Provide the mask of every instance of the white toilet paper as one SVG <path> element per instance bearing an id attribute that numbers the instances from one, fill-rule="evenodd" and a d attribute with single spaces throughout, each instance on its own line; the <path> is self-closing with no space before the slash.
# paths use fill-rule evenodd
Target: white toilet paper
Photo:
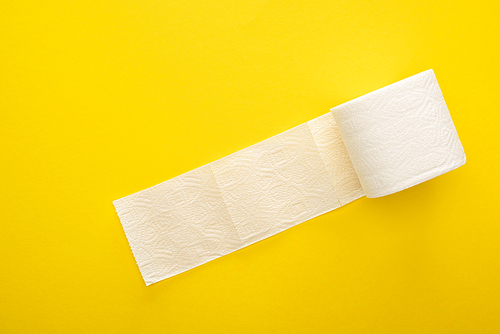
<path id="1" fill-rule="evenodd" d="M 115 201 L 115 206 L 144 280 L 148 285 L 170 277 L 263 239 L 364 196 L 379 197 L 405 189 L 465 164 L 465 155 L 433 72 L 429 70 L 363 96 L 334 108 L 328 113 L 271 138 L 221 159 L 150 188 Z"/>
<path id="2" fill-rule="evenodd" d="M 336 121 L 353 165 L 363 189 L 368 197 L 378 197 L 390 194 L 407 188 L 447 172 L 464 164 L 466 160 L 464 151 L 433 71 L 428 70 L 360 97 L 336 107 L 331 110 Z"/>
<path id="3" fill-rule="evenodd" d="M 235 229 L 210 166 L 204 166 L 142 191 L 115 201 L 114 204 L 142 275 L 147 285 L 195 267 L 240 248 L 243 244 Z"/>
<path id="4" fill-rule="evenodd" d="M 340 204 L 344 205 L 358 198 L 364 196 L 364 193 L 350 159 L 336 124 L 331 112 L 307 122 L 317 147 L 326 169 L 330 177 L 333 186 L 336 191 Z"/>
<path id="5" fill-rule="evenodd" d="M 210 164 L 216 180 L 220 188 L 234 225 L 245 245 L 261 240 L 314 217 L 340 207 L 338 199 L 308 126 L 304 123 L 269 139 L 223 158 Z"/>

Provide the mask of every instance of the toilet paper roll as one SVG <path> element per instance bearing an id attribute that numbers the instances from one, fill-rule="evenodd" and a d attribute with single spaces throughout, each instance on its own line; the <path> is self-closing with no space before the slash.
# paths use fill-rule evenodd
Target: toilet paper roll
<path id="1" fill-rule="evenodd" d="M 367 197 L 381 197 L 408 188 L 454 169 L 464 164 L 466 160 L 464 151 L 433 71 L 428 70 L 355 99 L 331 109 L 349 155 L 363 189 Z"/>
<path id="2" fill-rule="evenodd" d="M 384 196 L 412 186 L 465 164 L 465 155 L 433 71 L 429 70 L 393 84 L 336 107 L 328 113 L 238 152 L 150 188 L 115 201 L 115 207 L 146 285 L 168 278 L 278 233 L 300 223 L 337 208 L 365 195 L 372 197 Z"/>

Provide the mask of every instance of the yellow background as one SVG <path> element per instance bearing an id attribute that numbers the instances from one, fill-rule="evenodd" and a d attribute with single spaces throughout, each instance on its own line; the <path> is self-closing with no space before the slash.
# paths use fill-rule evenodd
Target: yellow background
<path id="1" fill-rule="evenodd" d="M 498 1 L 197 1 L 138 0 L 134 1 L 2 1 L 0 8 L 0 260 L 0 333 L 500 333 L 500 176 L 500 107 L 500 6 Z M 331 107 L 429 68 L 435 71 L 468 158 L 466 166 L 405 191 L 379 199 L 364 198 L 266 240 L 165 281 L 145 287 L 111 202 L 210 162 L 328 112 Z"/>

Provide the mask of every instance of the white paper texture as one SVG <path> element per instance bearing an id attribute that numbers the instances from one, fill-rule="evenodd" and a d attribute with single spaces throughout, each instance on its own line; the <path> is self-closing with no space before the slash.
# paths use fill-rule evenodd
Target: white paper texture
<path id="1" fill-rule="evenodd" d="M 338 197 L 341 206 L 365 195 L 348 154 L 335 122 L 331 113 L 328 113 L 307 122 L 314 139 L 317 147 Z"/>
<path id="2" fill-rule="evenodd" d="M 209 166 L 204 166 L 137 193 L 115 201 L 114 204 L 143 277 L 147 285 L 172 276 L 224 255 L 241 247 L 242 243 L 233 225 L 225 204 L 222 199 L 222 195 Z"/>
<path id="3" fill-rule="evenodd" d="M 344 205 L 362 196 L 377 197 L 400 191 L 465 164 L 465 155 L 433 71 L 429 70 L 393 84 L 336 107 L 329 113 L 223 158 L 150 188 L 115 201 L 115 207 L 145 282 L 148 285 L 178 274 L 280 232 L 300 223 Z"/>
<path id="4" fill-rule="evenodd" d="M 297 224 L 334 209 L 340 206 L 338 199 L 307 124 L 302 124 L 290 130 L 228 156 L 210 164 L 234 224 L 245 245 L 275 234 Z"/>
<path id="5" fill-rule="evenodd" d="M 337 123 L 351 160 L 367 197 L 379 197 L 397 192 L 447 172 L 464 164 L 466 160 L 464 151 L 433 71 L 428 70 L 355 99 L 331 109 Z"/>

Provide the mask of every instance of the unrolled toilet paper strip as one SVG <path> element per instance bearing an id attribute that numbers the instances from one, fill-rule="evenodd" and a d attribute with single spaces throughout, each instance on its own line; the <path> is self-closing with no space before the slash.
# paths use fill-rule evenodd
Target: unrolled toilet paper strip
<path id="1" fill-rule="evenodd" d="M 335 209 L 365 195 L 372 197 L 384 196 L 410 187 L 463 165 L 465 161 L 465 155 L 433 71 L 428 70 L 333 108 L 331 112 L 216 161 L 134 194 L 113 202 L 145 282 L 148 285 L 173 276 L 273 235 L 312 218 Z"/>

